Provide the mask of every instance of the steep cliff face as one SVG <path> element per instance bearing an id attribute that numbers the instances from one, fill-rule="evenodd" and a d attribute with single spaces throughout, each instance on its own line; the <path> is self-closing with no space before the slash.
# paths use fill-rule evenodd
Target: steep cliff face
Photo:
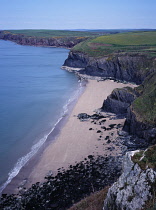
<path id="1" fill-rule="evenodd" d="M 137 151 L 135 152 L 128 152 L 125 156 L 123 163 L 123 171 L 117 182 L 115 182 L 109 190 L 106 198 L 104 202 L 104 205 L 103 210 L 138 210 L 142 209 L 146 202 L 153 197 L 153 189 L 155 185 L 156 179 L 156 173 L 151 167 L 150 169 L 147 164 L 146 169 L 142 169 L 139 165 L 131 160 L 131 156 L 133 156 Z M 145 157 L 141 156 L 138 152 L 139 159 L 143 158 Z M 143 152 L 140 154 L 145 155 Z"/>
<path id="2" fill-rule="evenodd" d="M 63 66 L 83 68 L 86 68 L 78 73 L 94 76 L 107 77 L 111 77 L 116 79 L 123 80 L 131 82 L 135 82 L 137 84 L 141 84 L 144 80 L 150 73 L 154 71 L 155 67 L 156 66 L 152 64 L 155 62 L 152 58 L 148 58 L 144 55 L 138 54 L 133 55 L 127 54 L 115 54 L 111 56 L 104 56 L 101 58 L 97 58 L 89 57 L 86 55 L 80 52 L 72 52 L 71 50 L 68 57 Z"/>
<path id="3" fill-rule="evenodd" d="M 139 120 L 136 116 L 137 115 L 134 111 L 132 106 L 128 108 L 128 111 L 126 121 L 124 126 L 123 129 L 124 130 L 128 132 L 133 135 L 137 135 L 138 137 L 143 139 L 150 144 L 155 144 L 156 142 L 156 129 L 155 125 L 140 121 Z"/>
<path id="4" fill-rule="evenodd" d="M 134 90 L 133 89 L 129 87 L 124 87 L 126 88 L 114 89 L 112 92 L 107 98 L 104 102 L 102 108 L 103 111 L 110 112 L 117 114 L 124 114 L 124 116 L 127 112 L 127 110 L 128 108 L 135 99 L 136 98 L 136 94 Z"/>
<path id="5" fill-rule="evenodd" d="M 62 47 L 71 48 L 80 42 L 84 41 L 87 38 L 75 37 L 59 37 L 47 38 L 31 37 L 27 36 L 27 37 L 22 34 L 17 34 L 5 33 L 2 31 L 0 31 L 0 39 L 7 40 L 9 40 L 17 43 L 18 44 L 25 45 L 42 46 Z"/>
<path id="6" fill-rule="evenodd" d="M 70 50 L 68 57 L 65 61 L 63 65 L 64 66 L 74 68 L 86 68 L 86 67 L 90 61 L 89 57 L 84 55 L 84 54 L 80 52 L 74 53 L 71 51 Z"/>
<path id="7" fill-rule="evenodd" d="M 156 74 L 155 72 L 151 74 L 145 79 L 145 80 L 142 85 L 141 85 L 135 90 L 137 91 L 139 95 L 128 109 L 128 112 L 126 121 L 124 126 L 124 130 L 128 131 L 128 132 L 146 140 L 150 144 L 156 143 Z"/>

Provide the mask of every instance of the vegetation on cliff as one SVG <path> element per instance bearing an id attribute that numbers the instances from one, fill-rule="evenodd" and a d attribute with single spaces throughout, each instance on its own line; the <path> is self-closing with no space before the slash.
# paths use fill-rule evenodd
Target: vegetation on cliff
<path id="1" fill-rule="evenodd" d="M 154 146 L 151 146 L 147 149 L 144 151 L 142 150 L 135 153 L 131 158 L 133 162 L 138 164 L 141 169 L 145 171 L 146 170 L 149 168 L 156 170 L 156 145 L 152 145 Z M 147 209 L 152 210 L 156 209 L 156 181 L 155 179 L 153 183 L 149 182 L 150 186 L 151 184 L 151 188 L 150 192 L 152 196 L 146 203 L 143 209 L 145 210 Z"/>
<path id="2" fill-rule="evenodd" d="M 132 107 L 132 108 L 136 115 L 137 119 L 138 120 L 142 122 L 148 123 L 154 125 L 156 125 L 156 72 L 150 74 L 141 85 L 137 88 L 136 87 L 137 92 L 141 95 L 133 102 Z"/>
<path id="3" fill-rule="evenodd" d="M 142 170 L 146 170 L 144 169 L 149 168 L 156 169 L 156 145 L 152 146 L 150 146 L 147 150 L 143 151 L 136 152 L 132 157 L 133 158 L 131 158 L 133 162 L 138 164 Z"/>
<path id="4" fill-rule="evenodd" d="M 134 32 L 124 33 L 112 34 L 104 36 L 102 36 L 82 42 L 75 46 L 72 50 L 75 51 L 82 52 L 89 55 L 90 56 L 96 57 L 100 57 L 112 54 L 113 53 L 129 53 L 133 54 L 136 53 L 147 54 L 151 56 L 156 56 L 156 31 L 152 31 L 154 32 Z"/>
<path id="5" fill-rule="evenodd" d="M 82 31 L 78 31 L 62 30 L 39 30 L 35 29 L 37 30 L 31 29 L 33 30 L 29 29 L 24 29 L 26 30 L 5 30 L 4 33 L 10 33 L 16 35 L 14 34 L 19 35 L 24 35 L 26 37 L 31 37 L 44 38 L 61 37 L 91 37 L 89 36 L 94 37 L 98 35 L 98 33 L 96 32 Z"/>

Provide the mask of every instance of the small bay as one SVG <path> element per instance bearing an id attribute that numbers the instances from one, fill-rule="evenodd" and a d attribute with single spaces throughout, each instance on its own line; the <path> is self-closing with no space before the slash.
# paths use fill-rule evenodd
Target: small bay
<path id="1" fill-rule="evenodd" d="M 0 40 L 0 181 L 1 191 L 4 187 L 4 183 L 10 182 L 13 177 L 17 174 L 22 166 L 33 156 L 46 140 L 48 135 L 67 110 L 67 104 L 75 97 L 78 92 L 79 87 L 78 78 L 73 74 L 60 69 L 68 55 L 69 50 L 61 48 L 35 47 L 31 46 L 24 46 L 18 45 L 12 42 Z"/>

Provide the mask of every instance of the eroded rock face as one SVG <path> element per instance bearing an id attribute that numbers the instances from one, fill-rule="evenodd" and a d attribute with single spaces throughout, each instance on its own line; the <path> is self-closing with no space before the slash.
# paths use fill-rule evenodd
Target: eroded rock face
<path id="1" fill-rule="evenodd" d="M 144 55 L 138 55 L 140 54 L 132 55 L 127 55 L 129 54 L 121 55 L 112 55 L 112 57 L 104 56 L 101 58 L 96 58 L 90 57 L 81 52 L 76 52 L 70 51 L 69 55 L 65 62 L 63 66 L 65 66 L 77 68 L 84 68 L 84 70 L 82 70 L 78 73 L 89 75 L 91 76 L 104 77 L 109 77 L 113 78 L 124 81 L 123 80 L 131 82 L 135 82 L 137 84 L 141 84 L 147 76 L 148 74 L 152 72 L 154 67 L 152 65 L 152 59 L 148 58 Z"/>
<path id="2" fill-rule="evenodd" d="M 129 88 L 123 88 L 121 89 L 116 89 L 112 91 L 112 92 L 107 98 L 104 102 L 102 108 L 103 110 L 107 112 L 111 112 L 117 114 L 126 114 L 128 108 L 135 99 L 136 97 L 136 95 L 132 88 L 130 93 Z"/>
<path id="3" fill-rule="evenodd" d="M 9 40 L 17 43 L 23 45 L 41 46 L 45 46 L 62 47 L 71 48 L 80 42 L 85 40 L 87 38 L 67 37 L 55 37 L 49 38 L 31 37 L 27 37 L 21 34 L 17 34 L 5 33 L 2 31 L 0 31 L 0 39 L 7 40 Z"/>
<path id="4" fill-rule="evenodd" d="M 152 187 L 151 186 L 156 180 L 156 173 L 153 169 L 149 168 L 145 170 L 142 170 L 136 162 L 136 164 L 132 162 L 131 157 L 136 151 L 134 152 L 130 152 L 126 153 L 126 154 L 123 161 L 123 171 L 117 182 L 115 182 L 109 190 L 106 198 L 104 202 L 104 205 L 103 210 L 125 210 L 123 209 L 130 210 L 140 210 L 145 204 L 145 203 L 152 195 L 150 191 Z"/>
<path id="5" fill-rule="evenodd" d="M 128 108 L 127 116 L 123 129 L 124 130 L 130 133 L 130 134 L 138 136 L 140 138 L 145 139 L 146 143 L 147 141 L 149 145 L 154 144 L 156 143 L 156 130 L 155 125 L 151 125 L 148 123 L 144 123 L 138 120 L 137 119 L 132 107 L 132 106 Z"/>

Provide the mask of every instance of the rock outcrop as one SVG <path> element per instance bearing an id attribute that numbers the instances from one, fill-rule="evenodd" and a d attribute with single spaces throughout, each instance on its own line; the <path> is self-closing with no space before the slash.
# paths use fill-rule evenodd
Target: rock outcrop
<path id="1" fill-rule="evenodd" d="M 141 210 L 147 201 L 153 196 L 152 193 L 152 188 L 156 181 L 156 173 L 153 169 L 148 167 L 144 170 L 136 163 L 135 163 L 131 160 L 131 156 L 133 156 L 135 152 L 127 152 L 123 161 L 123 171 L 117 182 L 115 182 L 109 190 L 106 198 L 104 202 L 104 205 L 103 210 L 125 210 L 123 209 L 130 210 Z"/>
<path id="2" fill-rule="evenodd" d="M 135 135 L 146 140 L 149 144 L 155 144 L 156 142 L 156 72 L 155 72 L 151 74 L 145 79 L 145 81 L 135 90 L 137 91 L 139 95 L 128 109 L 128 112 L 126 121 L 124 126 L 124 130 L 129 132 L 130 134 Z"/>
<path id="3" fill-rule="evenodd" d="M 25 36 L 22 34 L 14 34 L 7 32 L 6 34 L 4 31 L 0 31 L 0 39 L 5 40 L 7 40 L 15 42 L 18 44 L 22 45 L 39 46 L 43 46 L 60 47 L 71 48 L 77 44 L 83 41 L 88 38 L 82 37 L 59 37 L 45 38 L 37 37 Z"/>
<path id="4" fill-rule="evenodd" d="M 133 89 L 129 87 L 124 87 L 126 88 L 120 88 L 114 89 L 110 95 L 108 96 L 106 100 L 105 99 L 102 108 L 102 110 L 108 112 L 112 112 L 112 113 L 125 115 L 127 114 L 127 110 L 128 108 L 135 99 L 136 98 L 136 94 L 134 90 Z"/>
<path id="5" fill-rule="evenodd" d="M 65 62 L 63 66 L 71 67 L 76 68 L 84 68 L 84 70 L 80 70 L 79 72 L 80 74 L 84 74 L 92 76 L 104 77 L 108 78 L 109 77 L 124 81 L 133 82 L 137 84 L 141 84 L 144 80 L 150 73 L 154 71 L 155 67 L 155 62 L 156 61 L 151 58 L 147 58 L 147 56 L 139 54 L 116 54 L 109 56 L 103 56 L 102 58 L 90 57 L 82 52 L 78 52 L 70 51 L 69 55 Z"/>
<path id="6" fill-rule="evenodd" d="M 156 143 L 156 129 L 155 125 L 152 125 L 148 123 L 144 122 L 138 120 L 134 111 L 132 107 L 129 107 L 128 110 L 127 116 L 123 129 L 124 130 L 130 133 L 130 134 L 138 136 L 140 138 L 145 140 L 150 146 L 151 143 L 151 145 Z"/>

